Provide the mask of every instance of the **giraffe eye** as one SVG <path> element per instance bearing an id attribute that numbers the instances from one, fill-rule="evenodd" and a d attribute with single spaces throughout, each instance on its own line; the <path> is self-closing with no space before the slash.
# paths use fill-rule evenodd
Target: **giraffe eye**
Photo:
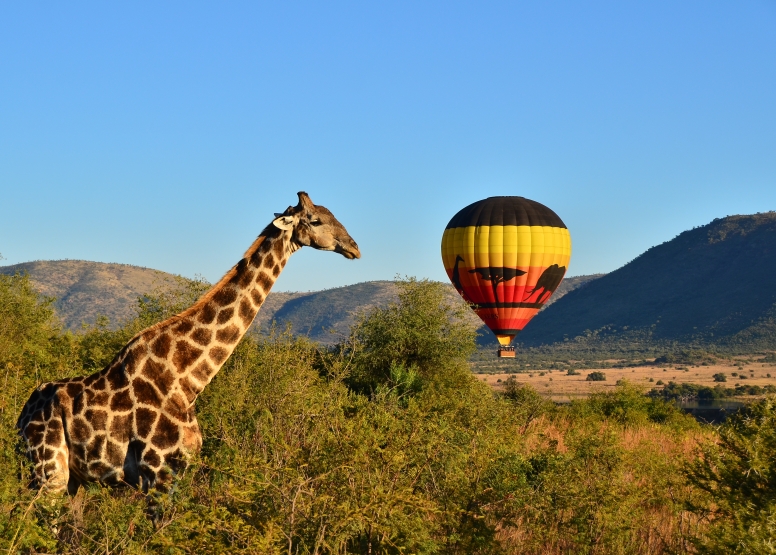
<path id="1" fill-rule="evenodd" d="M 317 219 L 310 221 L 310 225 L 314 226 L 318 226 L 322 225 L 322 224 L 321 220 Z"/>

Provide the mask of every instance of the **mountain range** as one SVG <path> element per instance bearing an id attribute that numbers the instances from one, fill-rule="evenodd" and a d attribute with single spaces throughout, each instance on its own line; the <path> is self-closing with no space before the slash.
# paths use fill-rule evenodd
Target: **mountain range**
<path id="1" fill-rule="evenodd" d="M 717 219 L 706 225 L 683 232 L 673 239 L 648 250 L 626 265 L 570 293 L 535 318 L 518 338 L 524 346 L 553 344 L 578 338 L 593 337 L 598 341 L 624 337 L 639 341 L 711 344 L 734 347 L 776 348 L 776 211 L 752 215 L 740 215 Z"/>
<path id="2" fill-rule="evenodd" d="M 0 274 L 27 273 L 36 288 L 44 295 L 55 298 L 54 308 L 66 328 L 77 331 L 85 324 L 92 325 L 100 315 L 107 316 L 115 328 L 135 315 L 139 297 L 160 288 L 174 286 L 177 276 L 157 270 L 122 264 L 71 260 L 53 261 L 36 261 L 0 267 Z M 273 324 L 283 330 L 289 324 L 294 333 L 306 335 L 316 341 L 331 344 L 346 336 L 359 313 L 396 300 L 396 287 L 391 281 L 373 281 L 315 292 L 271 292 L 257 315 L 254 325 L 261 333 L 267 333 Z M 547 304 L 548 306 L 576 288 L 601 275 L 567 277 Z M 496 342 L 484 326 L 481 330 L 484 342 Z M 449 286 L 450 296 L 458 296 L 453 287 Z M 472 321 L 480 322 L 472 313 Z"/>
<path id="3" fill-rule="evenodd" d="M 726 217 L 684 232 L 669 241 L 650 249 L 612 273 L 565 278 L 547 305 L 517 338 L 522 347 L 580 342 L 645 341 L 776 348 L 776 212 Z M 157 270 L 126 265 L 70 260 L 32 262 L 0 267 L 0 273 L 26 272 L 42 294 L 55 298 L 54 308 L 66 327 L 76 331 L 83 323 L 90 324 L 102 313 L 116 326 L 134 316 L 138 297 L 153 290 L 175 284 L 177 277 Z M 358 313 L 396 300 L 396 286 L 390 281 L 373 281 L 316 292 L 276 292 L 269 295 L 253 326 L 265 334 L 274 322 L 282 329 L 289 324 L 294 333 L 308 335 L 311 339 L 331 345 L 347 334 Z M 493 335 L 482 326 L 480 344 L 496 345 Z M 450 285 L 450 296 L 457 295 Z"/>

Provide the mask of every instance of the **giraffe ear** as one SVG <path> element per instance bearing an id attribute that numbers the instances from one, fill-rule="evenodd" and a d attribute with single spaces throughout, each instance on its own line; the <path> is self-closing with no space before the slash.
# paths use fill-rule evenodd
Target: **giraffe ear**
<path id="1" fill-rule="evenodd" d="M 281 215 L 281 216 L 276 218 L 273 222 L 273 225 L 282 230 L 289 230 L 293 228 L 294 222 L 294 218 L 289 216 L 285 216 Z"/>

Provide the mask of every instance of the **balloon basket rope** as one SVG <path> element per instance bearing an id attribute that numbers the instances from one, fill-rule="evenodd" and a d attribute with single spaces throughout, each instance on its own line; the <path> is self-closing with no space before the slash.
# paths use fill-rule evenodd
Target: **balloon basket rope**
<path id="1" fill-rule="evenodd" d="M 498 358 L 515 358 L 516 352 L 515 346 L 500 346 L 498 350 Z"/>

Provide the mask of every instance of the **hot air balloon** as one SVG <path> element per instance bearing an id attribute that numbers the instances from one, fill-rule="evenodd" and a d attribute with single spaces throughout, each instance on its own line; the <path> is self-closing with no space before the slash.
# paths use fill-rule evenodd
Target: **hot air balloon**
<path id="1" fill-rule="evenodd" d="M 496 336 L 500 345 L 498 353 L 500 357 L 515 357 L 515 352 L 512 340 L 540 310 L 560 284 L 567 269 L 571 254 L 571 239 L 565 224 L 552 210 L 537 202 L 516 195 L 483 199 L 462 209 L 450 220 L 444 232 L 441 247 L 443 262 L 448 275 L 455 288 Z"/>

